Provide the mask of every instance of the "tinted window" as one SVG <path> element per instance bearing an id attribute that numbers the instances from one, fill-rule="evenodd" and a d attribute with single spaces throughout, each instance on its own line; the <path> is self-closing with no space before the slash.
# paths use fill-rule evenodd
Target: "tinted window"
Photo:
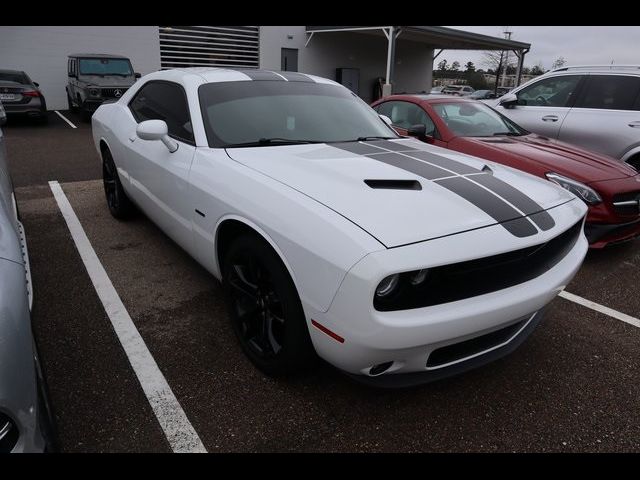
<path id="1" fill-rule="evenodd" d="M 200 104 L 209 144 L 213 147 L 237 147 L 267 139 L 285 139 L 291 141 L 328 142 L 353 141 L 361 137 L 379 136 L 395 138 L 395 134 L 364 101 L 342 86 L 312 82 L 282 81 L 261 81 L 212 82 L 199 87 Z"/>
<path id="2" fill-rule="evenodd" d="M 189 142 L 194 141 L 188 106 L 185 93 L 181 86 L 172 82 L 148 82 L 136 95 L 128 106 L 137 122 L 154 119 L 163 120 L 167 123 L 169 134 L 177 139 Z"/>
<path id="3" fill-rule="evenodd" d="M 80 59 L 80 74 L 85 75 L 120 75 L 125 76 L 132 75 L 131 65 L 128 59 L 115 59 L 95 58 L 93 59 Z"/>
<path id="4" fill-rule="evenodd" d="M 609 75 L 589 75 L 588 82 L 584 93 L 578 102 L 577 107 L 601 109 L 633 110 L 635 101 L 640 91 L 640 78 L 633 76 Z"/>
<path id="5" fill-rule="evenodd" d="M 455 135 L 480 137 L 506 135 L 507 136 L 518 136 L 527 134 L 527 132 L 519 127 L 514 123 L 491 108 L 479 102 L 475 103 L 459 102 L 453 103 L 441 103 L 433 104 L 432 108 Z"/>
<path id="6" fill-rule="evenodd" d="M 412 125 L 424 124 L 428 135 L 435 130 L 435 125 L 423 109 L 417 105 L 412 103 L 401 101 L 389 101 L 381 105 L 378 110 L 379 114 L 385 115 L 392 120 L 393 125 L 405 129 L 409 129 Z"/>
<path id="7" fill-rule="evenodd" d="M 0 72 L 0 81 L 5 81 L 14 82 L 22 84 L 29 84 L 30 82 L 28 78 L 24 73 L 20 72 Z"/>
<path id="8" fill-rule="evenodd" d="M 541 80 L 523 89 L 517 93 L 518 101 L 518 105 L 561 107 L 567 106 L 575 91 L 581 76 L 558 76 Z"/>

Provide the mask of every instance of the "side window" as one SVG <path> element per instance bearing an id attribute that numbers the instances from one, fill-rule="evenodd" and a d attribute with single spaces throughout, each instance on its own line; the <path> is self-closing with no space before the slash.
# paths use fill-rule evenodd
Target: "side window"
<path id="1" fill-rule="evenodd" d="M 633 110 L 638 108 L 633 106 L 640 93 L 640 77 L 619 75 L 590 75 L 587 81 L 585 92 L 577 102 L 576 107 L 600 109 Z"/>
<path id="2" fill-rule="evenodd" d="M 418 106 L 412 103 L 401 101 L 391 101 L 383 103 L 378 110 L 378 113 L 388 116 L 392 121 L 393 125 L 403 129 L 407 129 L 416 124 L 424 124 L 426 127 L 427 134 L 433 135 L 435 132 L 435 125 L 428 115 Z"/>
<path id="3" fill-rule="evenodd" d="M 523 89 L 517 93 L 518 101 L 518 105 L 537 106 L 563 107 L 568 105 L 572 99 L 580 79 L 579 75 L 564 75 L 543 79 Z"/>
<path id="4" fill-rule="evenodd" d="M 137 122 L 154 119 L 163 120 L 167 123 L 169 135 L 181 141 L 193 143 L 194 139 L 186 96 L 183 88 L 179 84 L 163 81 L 151 81 L 141 88 L 129 104 L 129 108 Z"/>

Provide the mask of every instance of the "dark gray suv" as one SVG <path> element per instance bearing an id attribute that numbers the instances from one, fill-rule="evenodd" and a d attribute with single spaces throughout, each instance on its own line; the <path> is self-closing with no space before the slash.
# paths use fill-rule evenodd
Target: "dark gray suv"
<path id="1" fill-rule="evenodd" d="M 88 120 L 96 109 L 106 100 L 118 100 L 126 91 L 142 75 L 134 72 L 130 60 L 123 56 L 100 54 L 73 54 L 68 57 L 68 84 L 66 88 L 69 108 L 72 111 L 81 111 L 84 119 Z"/>

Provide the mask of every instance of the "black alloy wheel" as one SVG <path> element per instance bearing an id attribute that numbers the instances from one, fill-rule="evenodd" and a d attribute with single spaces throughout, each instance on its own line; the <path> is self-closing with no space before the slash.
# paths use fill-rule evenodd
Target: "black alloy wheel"
<path id="1" fill-rule="evenodd" d="M 259 369 L 270 375 L 276 376 L 300 371 L 311 365 L 315 357 L 302 307 L 294 284 L 285 266 L 268 243 L 256 235 L 244 235 L 234 242 L 225 256 L 223 284 L 226 292 L 234 331 L 244 352 Z"/>
<path id="2" fill-rule="evenodd" d="M 109 149 L 105 149 L 102 153 L 103 159 L 103 184 L 108 207 L 111 213 L 115 218 L 122 219 L 128 218 L 132 214 L 133 207 L 124 190 L 120 182 L 116 167 Z"/>

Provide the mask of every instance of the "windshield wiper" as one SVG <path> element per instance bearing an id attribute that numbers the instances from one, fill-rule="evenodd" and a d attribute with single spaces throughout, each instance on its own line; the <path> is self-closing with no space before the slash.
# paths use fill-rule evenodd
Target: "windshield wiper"
<path id="1" fill-rule="evenodd" d="M 516 132 L 497 132 L 492 134 L 494 135 L 492 136 L 520 136 L 523 134 Z"/>
<path id="2" fill-rule="evenodd" d="M 366 141 L 380 139 L 395 139 L 399 137 L 379 136 L 361 136 L 363 137 L 359 137 L 354 141 Z"/>
<path id="3" fill-rule="evenodd" d="M 224 145 L 224 148 L 243 147 L 261 146 L 278 145 L 286 145 L 307 144 L 324 143 L 319 141 L 296 139 L 290 139 L 284 138 L 275 137 L 271 138 L 261 138 L 257 141 L 233 144 Z"/>

